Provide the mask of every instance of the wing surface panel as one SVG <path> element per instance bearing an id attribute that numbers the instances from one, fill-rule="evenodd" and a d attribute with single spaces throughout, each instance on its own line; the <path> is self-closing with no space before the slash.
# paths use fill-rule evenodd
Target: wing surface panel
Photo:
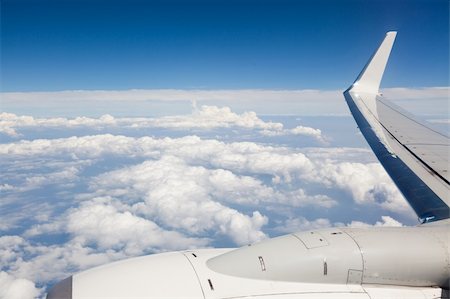
<path id="1" fill-rule="evenodd" d="M 417 156 L 432 169 L 435 174 L 448 184 L 450 180 L 449 165 L 450 148 L 448 136 L 432 128 L 427 123 L 416 118 L 391 102 L 381 97 L 377 97 L 380 122 L 406 147 Z"/>

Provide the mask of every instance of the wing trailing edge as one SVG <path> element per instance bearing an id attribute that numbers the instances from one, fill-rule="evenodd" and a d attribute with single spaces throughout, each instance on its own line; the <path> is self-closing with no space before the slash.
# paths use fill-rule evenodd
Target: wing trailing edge
<path id="1" fill-rule="evenodd" d="M 425 123 L 384 98 L 378 91 L 388 59 L 396 37 L 396 32 L 388 32 L 380 46 L 353 84 L 343 93 L 352 114 L 366 140 L 385 169 L 416 213 L 422 223 L 435 221 L 450 218 L 449 151 L 450 153 L 449 137 L 432 129 Z"/>

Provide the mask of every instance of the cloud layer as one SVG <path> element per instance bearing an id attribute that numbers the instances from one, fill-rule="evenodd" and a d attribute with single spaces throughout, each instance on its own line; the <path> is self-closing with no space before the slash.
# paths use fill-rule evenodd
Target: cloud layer
<path id="1" fill-rule="evenodd" d="M 3 111 L 25 114 L 29 111 L 39 112 L 43 115 L 48 115 L 48 110 L 42 108 L 47 107 L 54 111 L 58 111 L 59 115 L 82 115 L 99 116 L 106 112 L 115 115 L 132 115 L 136 116 L 151 115 L 163 115 L 177 107 L 178 111 L 188 112 L 190 102 L 195 101 L 209 105 L 222 106 L 229 106 L 238 111 L 246 111 L 251 110 L 261 114 L 330 115 L 350 115 L 343 99 L 342 90 L 275 90 L 253 89 L 231 90 L 208 90 L 194 89 L 190 90 L 168 89 L 138 90 L 74 90 L 47 92 L 1 92 Z M 447 102 L 449 87 L 427 87 L 423 88 L 387 88 L 382 90 L 389 99 L 406 101 L 416 106 L 420 104 L 417 100 L 427 103 L 431 101 L 435 104 L 439 102 L 442 109 L 448 109 Z M 420 113 L 427 109 L 426 105 L 420 105 L 421 110 L 414 110 Z M 435 113 L 440 111 L 429 107 Z M 166 108 L 170 104 L 170 109 Z"/>
<path id="2" fill-rule="evenodd" d="M 298 90 L 276 90 L 254 89 L 222 90 L 211 90 L 193 89 L 189 90 L 177 89 L 132 89 L 130 90 L 73 90 L 41 92 L 2 92 L 2 97 L 5 102 L 11 102 L 15 101 L 30 102 L 85 101 L 105 101 L 109 102 L 120 101 L 134 102 L 139 101 L 190 101 L 194 100 L 199 101 L 223 100 L 228 101 L 239 101 L 246 100 L 262 102 L 284 100 L 294 101 L 311 100 L 320 101 L 329 99 L 342 101 L 342 90 L 333 90 L 327 91 L 310 89 Z M 418 99 L 444 97 L 448 95 L 449 87 L 425 87 L 423 88 L 387 88 L 383 89 L 384 93 L 392 99 Z"/>
<path id="3" fill-rule="evenodd" d="M 104 115 L 98 118 L 80 117 L 71 119 L 63 118 L 35 118 L 31 116 L 20 116 L 10 113 L 0 113 L 0 132 L 11 137 L 21 137 L 17 130 L 25 128 L 26 129 L 38 128 L 42 129 L 49 128 L 65 129 L 76 128 L 88 128 L 98 130 L 112 127 L 117 128 L 139 129 L 162 128 L 177 130 L 187 130 L 191 129 L 204 130 L 210 130 L 220 128 L 233 128 L 251 130 L 255 130 L 261 134 L 267 136 L 300 135 L 311 137 L 321 142 L 325 140 L 322 135 L 321 130 L 303 126 L 298 126 L 291 129 L 285 129 L 282 123 L 276 122 L 266 122 L 257 117 L 256 112 L 245 112 L 241 114 L 237 114 L 231 111 L 230 107 L 203 106 L 199 110 L 195 105 L 193 113 L 189 115 L 158 117 L 160 118 L 116 118 L 110 115 Z"/>
<path id="4" fill-rule="evenodd" d="M 252 112 L 237 114 L 226 107 L 204 106 L 189 115 L 154 118 L 117 118 L 110 116 L 95 118 L 38 118 L 2 113 L 0 119 L 3 131 L 16 136 L 14 141 L 0 144 L 1 190 L 2 194 L 0 228 L 0 297 L 32 298 L 43 295 L 47 285 L 74 272 L 122 258 L 171 250 L 215 246 L 237 246 L 259 241 L 271 236 L 303 229 L 313 229 L 337 225 L 403 225 L 393 215 L 411 215 L 411 211 L 380 165 L 376 162 L 368 149 L 333 147 L 323 142 L 323 132 L 307 126 L 287 127 L 281 122 L 265 122 Z M 200 137 L 190 134 L 192 129 L 208 131 L 214 128 L 231 128 L 242 134 L 250 131 L 260 138 L 272 136 L 302 135 L 314 139 L 318 147 L 306 148 L 252 141 L 223 141 L 210 137 Z M 184 133 L 180 136 L 138 137 L 101 133 L 112 126 L 119 128 L 148 128 L 150 133 L 162 129 L 176 129 Z M 98 134 L 83 135 L 79 130 L 76 137 L 27 139 L 27 133 L 54 127 L 69 130 L 73 127 L 89 128 L 88 132 L 98 130 Z M 342 218 L 341 210 L 364 210 L 367 215 L 377 212 L 377 220 L 367 223 L 353 217 Z"/>

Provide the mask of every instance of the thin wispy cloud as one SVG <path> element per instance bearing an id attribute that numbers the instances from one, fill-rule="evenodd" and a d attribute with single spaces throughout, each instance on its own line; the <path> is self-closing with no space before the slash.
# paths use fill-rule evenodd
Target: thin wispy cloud
<path id="1" fill-rule="evenodd" d="M 308 89 L 296 90 L 238 89 L 236 90 L 230 89 L 206 90 L 200 89 L 132 89 L 128 90 L 80 90 L 25 92 L 1 92 L 2 100 L 6 103 L 14 101 L 29 102 L 39 101 L 48 103 L 74 101 L 105 101 L 109 102 L 122 101 L 136 102 L 141 101 L 191 101 L 195 100 L 199 102 L 206 101 L 222 100 L 229 101 L 237 101 L 241 100 L 246 101 L 294 101 L 315 100 L 320 101 L 335 100 L 342 101 L 342 94 L 343 90 L 324 90 Z M 443 87 L 405 88 L 400 87 L 396 88 L 382 88 L 383 93 L 391 99 L 415 99 L 438 98 L 447 97 L 450 88 L 445 86 Z"/>
<path id="2" fill-rule="evenodd" d="M 76 90 L 41 92 L 5 92 L 1 93 L 3 111 L 24 114 L 28 111 L 40 112 L 44 115 L 49 112 L 42 107 L 49 107 L 61 115 L 73 115 L 74 112 L 97 117 L 109 111 L 110 114 L 123 116 L 132 115 L 144 116 L 149 115 L 164 115 L 173 114 L 173 106 L 182 106 L 177 111 L 188 112 L 191 102 L 195 101 L 202 105 L 217 106 L 230 106 L 236 111 L 245 111 L 252 110 L 259 114 L 329 115 L 350 115 L 342 97 L 343 90 L 316 90 L 312 89 L 292 90 L 239 89 L 235 90 L 167 89 L 132 89 L 130 90 Z M 421 102 L 437 101 L 442 102 L 448 98 L 449 87 L 428 87 L 424 88 L 387 88 L 382 90 L 386 97 L 394 101 L 401 100 L 417 106 Z"/>

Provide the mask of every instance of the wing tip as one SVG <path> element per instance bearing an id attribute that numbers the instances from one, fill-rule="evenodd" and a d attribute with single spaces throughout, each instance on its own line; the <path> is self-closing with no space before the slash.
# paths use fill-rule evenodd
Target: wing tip
<path id="1" fill-rule="evenodd" d="M 387 62 L 395 40 L 396 39 L 397 31 L 387 31 L 385 37 L 380 45 L 376 51 L 372 56 L 357 78 L 353 84 L 349 89 L 351 89 L 372 93 L 378 93 L 380 84 L 382 79 Z"/>

